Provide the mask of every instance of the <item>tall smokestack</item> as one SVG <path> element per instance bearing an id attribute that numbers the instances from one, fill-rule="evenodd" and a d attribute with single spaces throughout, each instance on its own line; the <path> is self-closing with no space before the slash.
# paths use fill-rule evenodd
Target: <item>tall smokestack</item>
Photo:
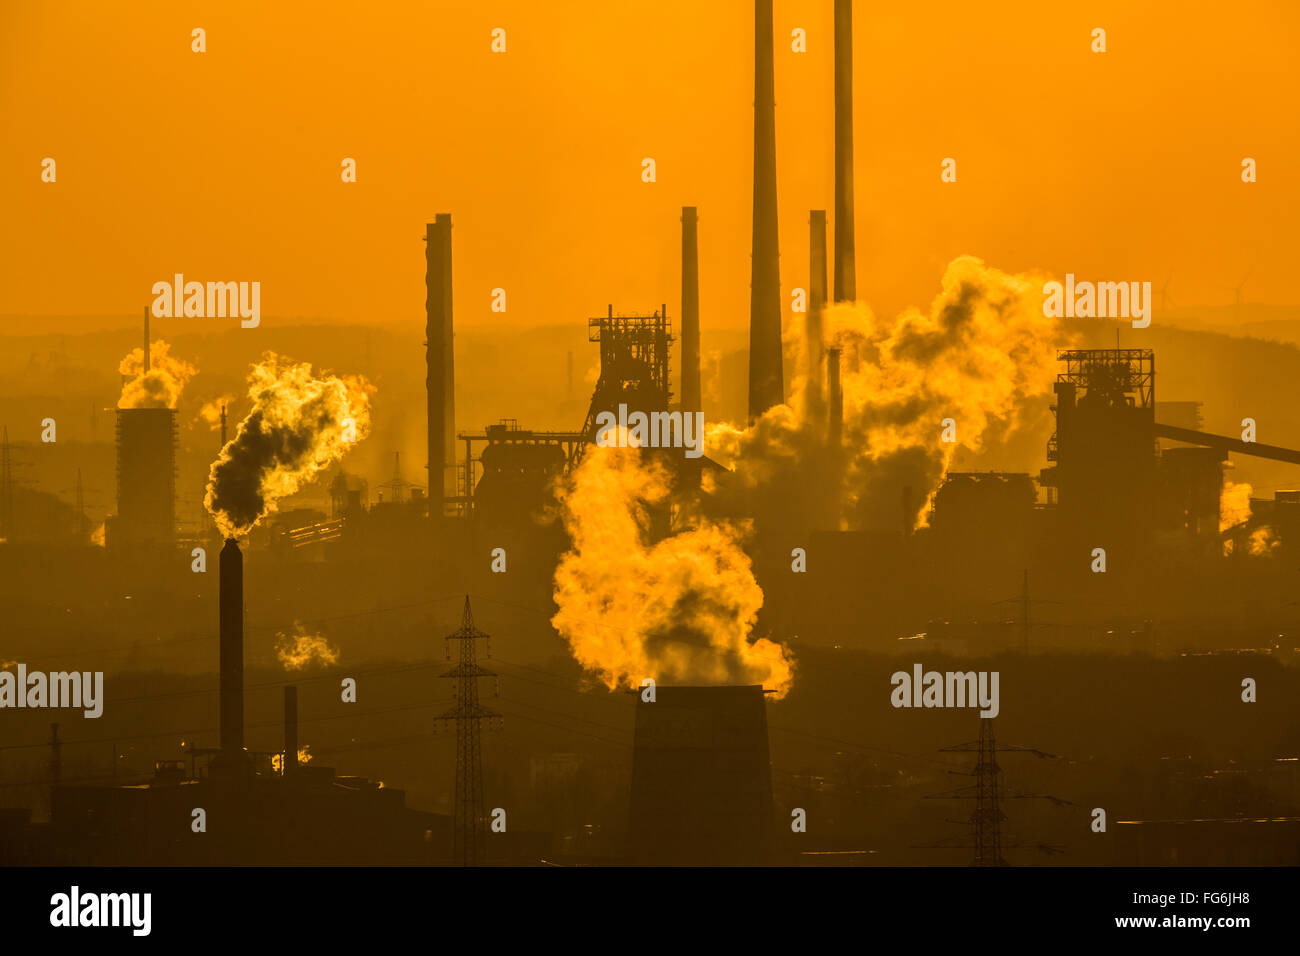
<path id="1" fill-rule="evenodd" d="M 143 361 L 143 370 L 145 374 L 151 369 L 150 352 L 150 329 L 149 325 L 150 315 L 150 307 L 146 306 L 144 310 L 144 338 Z"/>
<path id="2" fill-rule="evenodd" d="M 784 402 L 777 209 L 775 130 L 773 24 L 772 0 L 755 0 L 755 72 L 751 310 L 749 352 L 749 419 L 756 419 L 773 406 Z"/>
<path id="3" fill-rule="evenodd" d="M 284 756 L 282 766 L 284 775 L 288 775 L 298 769 L 297 757 L 299 748 L 298 739 L 298 702 L 296 686 L 285 686 L 284 691 Z"/>
<path id="4" fill-rule="evenodd" d="M 701 412 L 700 346 L 698 264 L 697 207 L 682 207 L 682 267 L 681 340 L 682 344 L 681 405 L 684 412 Z"/>
<path id="5" fill-rule="evenodd" d="M 856 289 L 854 234 L 852 67 L 852 0 L 835 0 L 834 13 L 835 206 L 834 301 L 856 301 Z"/>
<path id="6" fill-rule="evenodd" d="M 824 413 L 823 383 L 825 370 L 824 333 L 824 310 L 827 292 L 826 210 L 810 210 L 810 268 L 809 299 L 806 326 L 806 345 L 808 373 L 805 398 L 807 420 L 815 422 L 820 421 Z"/>
<path id="7" fill-rule="evenodd" d="M 430 516 L 441 516 L 444 496 L 455 493 L 455 439 L 451 227 L 451 214 L 440 213 L 426 228 L 426 325 L 428 461 Z"/>
<path id="8" fill-rule="evenodd" d="M 234 538 L 226 540 L 219 559 L 220 713 L 220 743 L 222 764 L 234 768 L 244 761 L 243 667 L 243 569 L 242 554 Z"/>
<path id="9" fill-rule="evenodd" d="M 827 348 L 827 368 L 829 403 L 828 434 L 828 446 L 837 450 L 841 445 L 841 439 L 843 415 L 843 399 L 840 378 L 841 349 L 837 347 Z"/>

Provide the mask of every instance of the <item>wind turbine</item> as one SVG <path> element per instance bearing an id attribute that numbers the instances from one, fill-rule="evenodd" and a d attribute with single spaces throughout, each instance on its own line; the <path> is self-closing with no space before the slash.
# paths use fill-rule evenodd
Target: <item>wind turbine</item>
<path id="1" fill-rule="evenodd" d="M 1172 297 L 1167 295 L 1167 290 L 1170 284 L 1171 276 L 1169 274 L 1161 287 L 1158 294 L 1160 302 L 1160 310 L 1163 314 L 1167 303 L 1174 303 Z"/>
<path id="2" fill-rule="evenodd" d="M 1239 319 L 1240 315 L 1240 309 L 1242 302 L 1242 291 L 1246 283 L 1253 273 L 1253 266 L 1247 273 L 1236 287 L 1228 289 L 1234 293 L 1234 320 Z"/>

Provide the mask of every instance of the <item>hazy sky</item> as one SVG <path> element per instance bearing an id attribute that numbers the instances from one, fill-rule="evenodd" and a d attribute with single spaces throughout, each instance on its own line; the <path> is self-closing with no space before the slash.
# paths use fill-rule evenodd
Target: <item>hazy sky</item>
<path id="1" fill-rule="evenodd" d="M 138 315 L 153 282 L 183 271 L 189 279 L 262 282 L 262 315 L 423 321 L 424 223 L 440 212 L 452 213 L 458 326 L 579 322 L 612 300 L 620 310 L 679 309 L 679 207 L 699 206 L 703 322 L 718 328 L 747 322 L 750 237 L 753 5 L 745 0 L 372 3 L 3 1 L 0 17 L 0 313 Z M 1292 2 L 949 2 L 859 3 L 854 17 L 858 294 L 885 312 L 932 299 L 946 260 L 967 251 L 1005 270 L 1037 269 L 1095 279 L 1165 281 L 1178 305 L 1228 303 L 1246 273 L 1245 301 L 1292 305 L 1300 212 L 1299 4 Z M 807 210 L 833 206 L 831 2 L 775 2 L 777 137 L 783 292 L 807 284 Z M 494 286 L 508 290 L 505 315 L 488 310 Z M 358 183 L 340 182 L 342 158 L 357 159 Z M 1108 53 L 1090 52 L 1092 28 L 1106 28 Z M 1259 182 L 1241 182 L 1241 159 L 1256 158 Z M 207 30 L 207 53 L 191 53 L 191 28 Z M 939 181 L 943 158 L 957 159 L 957 183 Z M 506 29 L 507 53 L 490 52 L 492 28 Z M 41 160 L 57 160 L 57 183 L 41 183 Z M 642 158 L 656 159 L 658 182 L 641 182 Z M 807 53 L 791 52 L 793 28 L 807 30 Z"/>

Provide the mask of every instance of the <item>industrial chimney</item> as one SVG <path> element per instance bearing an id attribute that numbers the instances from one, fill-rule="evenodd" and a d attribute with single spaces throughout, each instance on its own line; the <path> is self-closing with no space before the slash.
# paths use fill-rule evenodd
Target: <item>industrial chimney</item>
<path id="1" fill-rule="evenodd" d="M 843 415 L 843 401 L 840 376 L 841 348 L 832 347 L 827 350 L 827 370 L 829 403 L 828 434 L 827 445 L 833 449 L 840 449 L 841 439 Z"/>
<path id="2" fill-rule="evenodd" d="M 150 316 L 150 307 L 146 306 L 144 310 L 144 339 L 143 362 L 143 372 L 147 373 L 151 368 L 150 335 L 150 328 L 149 324 Z"/>
<path id="3" fill-rule="evenodd" d="M 775 130 L 773 27 L 772 0 L 755 0 L 755 70 L 751 310 L 749 352 L 749 419 L 755 420 L 773 406 L 784 403 L 777 209 Z"/>
<path id="4" fill-rule="evenodd" d="M 698 260 L 697 212 L 696 207 L 682 207 L 682 251 L 681 356 L 681 405 L 684 412 L 702 411 L 701 397 Z"/>
<path id="5" fill-rule="evenodd" d="M 825 364 L 824 343 L 824 310 L 827 294 L 826 215 L 825 210 L 810 210 L 810 267 L 809 298 L 806 324 L 807 379 L 805 397 L 808 421 L 819 422 L 825 413 L 823 384 Z"/>
<path id="6" fill-rule="evenodd" d="M 834 33 L 835 197 L 834 302 L 856 301 L 854 233 L 852 80 L 852 0 L 834 0 Z"/>
<path id="7" fill-rule="evenodd" d="M 428 467 L 430 517 L 442 517 L 443 497 L 456 494 L 455 477 L 455 438 L 451 231 L 451 214 L 438 213 L 433 224 L 426 225 L 426 323 Z"/>
<path id="8" fill-rule="evenodd" d="M 299 747 L 298 740 L 298 719 L 297 686 L 285 686 L 284 691 L 284 755 L 282 765 L 282 773 L 286 776 L 297 770 L 297 763 Z"/>
<path id="9" fill-rule="evenodd" d="M 226 539 L 219 560 L 220 747 L 220 752 L 214 768 L 218 767 L 228 773 L 235 773 L 247 763 L 244 748 L 243 675 L 243 564 L 241 552 L 234 538 Z"/>

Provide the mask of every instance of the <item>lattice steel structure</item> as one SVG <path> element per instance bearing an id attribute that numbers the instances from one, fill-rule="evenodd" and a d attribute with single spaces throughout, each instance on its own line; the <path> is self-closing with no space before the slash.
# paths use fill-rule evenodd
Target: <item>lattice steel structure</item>
<path id="1" fill-rule="evenodd" d="M 939 752 L 977 752 L 977 762 L 973 772 L 949 771 L 975 777 L 975 784 L 938 794 L 928 795 L 928 799 L 974 799 L 975 807 L 967 821 L 949 821 L 967 823 L 971 833 L 971 843 L 946 840 L 924 846 L 931 849 L 942 848 L 969 847 L 974 849 L 973 866 L 1008 866 L 1002 854 L 1004 847 L 1032 847 L 1049 854 L 1062 852 L 1062 848 L 1053 844 L 1015 842 L 1003 844 L 1001 825 L 1007 819 L 1001 808 L 1002 799 L 1046 799 L 1057 805 L 1070 805 L 1070 802 L 1045 794 L 1014 792 L 1004 794 L 1000 779 L 1001 769 L 997 761 L 998 751 L 1030 753 L 1040 758 L 1052 758 L 1056 756 L 1033 748 L 1014 745 L 998 747 L 993 728 L 993 719 L 980 717 L 979 739 L 943 748 Z"/>
<path id="2" fill-rule="evenodd" d="M 490 657 L 489 635 L 475 628 L 469 599 L 466 595 L 461 627 L 446 638 L 449 659 L 452 640 L 459 643 L 457 664 L 439 676 L 456 680 L 456 701 L 454 706 L 439 716 L 439 721 L 455 721 L 457 737 L 456 784 L 454 807 L 453 857 L 465 866 L 478 865 L 482 860 L 486 831 L 486 815 L 482 782 L 481 721 L 501 720 L 501 715 L 480 706 L 477 678 L 496 674 L 478 665 L 475 641 L 485 640 L 485 656 Z"/>
<path id="3" fill-rule="evenodd" d="M 611 304 L 606 316 L 589 318 L 589 341 L 600 343 L 600 374 L 582 432 L 585 441 L 577 446 L 571 464 L 580 460 L 586 444 L 594 442 L 597 430 L 596 417 L 601 412 L 608 411 L 617 415 L 619 404 L 626 404 L 629 411 L 651 412 L 668 410 L 672 394 L 669 377 L 669 347 L 674 338 L 665 305 L 661 305 L 661 310 L 650 315 L 615 315 Z"/>

